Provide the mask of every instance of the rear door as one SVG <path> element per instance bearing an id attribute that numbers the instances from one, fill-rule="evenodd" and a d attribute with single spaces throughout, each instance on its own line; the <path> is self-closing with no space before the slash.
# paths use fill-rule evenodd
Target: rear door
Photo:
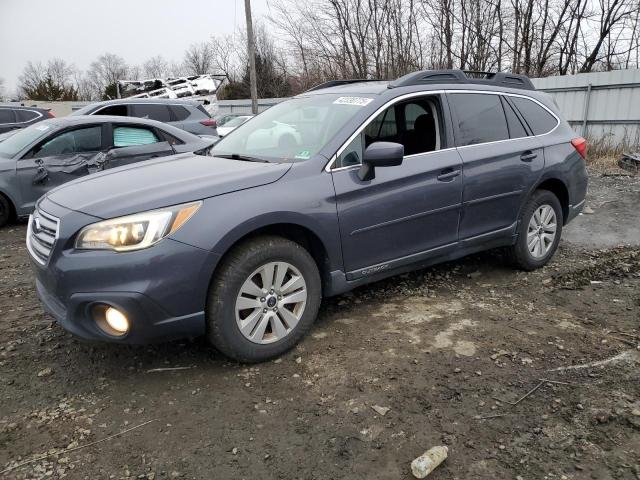
<path id="1" fill-rule="evenodd" d="M 169 105 L 158 103 L 134 103 L 129 106 L 130 116 L 141 118 L 146 118 L 166 123 L 172 122 L 172 117 Z"/>
<path id="2" fill-rule="evenodd" d="M 445 132 L 443 98 L 439 95 L 424 95 L 396 103 L 377 115 L 339 152 L 332 174 L 335 188 L 345 267 L 348 279 L 355 279 L 416 262 L 425 257 L 454 247 L 456 243 L 462 191 L 461 160 L 455 148 L 450 148 Z M 363 181 L 357 176 L 365 147 L 377 141 L 391 141 L 405 145 L 405 155 L 402 165 L 393 167 L 376 168 L 374 180 Z"/>
<path id="3" fill-rule="evenodd" d="M 95 124 L 56 132 L 50 137 L 41 142 L 22 158 L 17 161 L 17 173 L 25 208 L 32 209 L 35 201 L 52 188 L 89 173 L 86 164 L 87 160 L 107 148 L 104 132 L 105 128 L 104 124 Z"/>
<path id="4" fill-rule="evenodd" d="M 520 207 L 531 186 L 539 176 L 544 166 L 544 155 L 540 141 L 534 137 L 503 95 L 497 93 L 461 92 L 449 92 L 448 96 L 451 107 L 457 146 L 463 162 L 464 178 L 463 204 L 459 235 L 461 242 L 488 240 L 494 236 L 509 235 L 516 222 Z"/>
<path id="5" fill-rule="evenodd" d="M 16 123 L 16 118 L 14 110 L 10 108 L 4 108 L 0 107 L 0 134 L 20 127 Z"/>

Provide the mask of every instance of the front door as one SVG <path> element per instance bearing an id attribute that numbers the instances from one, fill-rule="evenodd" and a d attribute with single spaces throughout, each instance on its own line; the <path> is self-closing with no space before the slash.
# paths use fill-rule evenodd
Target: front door
<path id="1" fill-rule="evenodd" d="M 17 160 L 17 173 L 23 200 L 23 209 L 32 210 L 37 199 L 53 188 L 76 178 L 88 174 L 87 161 L 103 149 L 103 127 L 99 125 L 93 125 L 54 133 L 52 137 L 47 138 L 21 159 Z"/>
<path id="2" fill-rule="evenodd" d="M 462 170 L 461 160 L 456 150 L 445 146 L 441 98 L 437 95 L 426 95 L 395 104 L 373 119 L 338 156 L 332 173 L 335 189 L 345 268 L 349 280 L 412 263 L 428 255 L 454 247 L 456 242 L 462 192 Z M 376 168 L 374 180 L 362 181 L 357 175 L 365 147 L 376 141 L 390 141 L 404 144 L 405 156 L 402 165 L 393 167 Z"/>

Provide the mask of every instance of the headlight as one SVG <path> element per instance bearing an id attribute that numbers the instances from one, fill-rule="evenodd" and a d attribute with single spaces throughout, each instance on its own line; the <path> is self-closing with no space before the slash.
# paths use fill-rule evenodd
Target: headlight
<path id="1" fill-rule="evenodd" d="M 179 229 L 200 207 L 202 202 L 190 203 L 103 221 L 88 226 L 82 229 L 77 238 L 75 244 L 75 249 L 104 250 L 112 250 L 120 252 L 143 249 L 152 246 L 168 235 Z"/>

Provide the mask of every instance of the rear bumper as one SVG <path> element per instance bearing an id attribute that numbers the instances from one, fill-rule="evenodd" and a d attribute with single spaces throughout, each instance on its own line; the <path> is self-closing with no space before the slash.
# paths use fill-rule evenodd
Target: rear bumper
<path id="1" fill-rule="evenodd" d="M 586 199 L 583 199 L 582 201 L 575 205 L 570 205 L 569 208 L 569 212 L 567 218 L 566 220 L 565 218 L 565 224 L 567 224 L 571 221 L 581 213 L 585 205 Z"/>

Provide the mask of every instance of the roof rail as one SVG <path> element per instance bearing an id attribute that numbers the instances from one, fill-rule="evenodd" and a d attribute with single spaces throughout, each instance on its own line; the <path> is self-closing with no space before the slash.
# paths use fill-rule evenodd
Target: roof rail
<path id="1" fill-rule="evenodd" d="M 326 88 L 337 86 L 363 82 L 368 82 L 381 81 L 377 79 L 345 79 L 343 80 L 331 80 L 314 86 L 305 92 L 309 92 Z"/>
<path id="2" fill-rule="evenodd" d="M 408 74 L 397 79 L 389 84 L 389 88 L 394 88 L 404 86 L 432 84 L 454 83 L 465 84 L 482 84 L 529 90 L 536 90 L 530 79 L 525 75 L 501 72 L 466 71 L 455 69 L 448 70 L 426 70 Z"/>

